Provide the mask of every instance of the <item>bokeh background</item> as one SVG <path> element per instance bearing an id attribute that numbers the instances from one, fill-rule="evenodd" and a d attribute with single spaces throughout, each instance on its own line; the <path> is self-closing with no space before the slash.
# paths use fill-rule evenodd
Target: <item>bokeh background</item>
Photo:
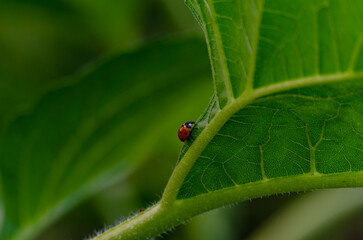
<path id="1" fill-rule="evenodd" d="M 0 104 L 0 112 L 4 113 L 0 121 L 5 121 L 7 113 L 16 106 L 29 102 L 48 86 L 66 79 L 99 59 L 125 52 L 144 42 L 165 36 L 186 33 L 203 34 L 182 0 L 49 0 L 1 0 L 0 5 L 0 101 L 7 104 Z M 130 215 L 158 201 L 177 160 L 181 143 L 175 141 L 171 147 L 150 155 L 145 163 L 127 178 L 112 184 L 97 194 L 85 200 L 63 216 L 37 237 L 37 239 L 82 239 L 103 228 L 112 225 Z M 301 193 L 259 199 L 216 210 L 198 217 L 162 236 L 163 239 L 217 240 L 226 239 L 244 239 L 287 204 L 305 195 Z M 363 212 L 361 208 L 328 226 L 316 235 L 316 239 L 363 239 Z M 198 116 L 204 108 L 196 109 L 194 115 Z M 206 107 L 209 99 L 201 100 Z M 211 88 L 206 90 L 212 93 L 212 80 L 210 80 Z"/>

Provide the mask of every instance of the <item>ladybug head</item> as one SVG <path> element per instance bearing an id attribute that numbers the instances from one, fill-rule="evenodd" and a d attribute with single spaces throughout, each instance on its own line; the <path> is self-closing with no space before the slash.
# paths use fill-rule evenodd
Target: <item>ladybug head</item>
<path id="1" fill-rule="evenodd" d="M 186 122 L 184 125 L 190 129 L 193 123 L 194 125 L 195 121 L 191 120 L 191 121 Z"/>

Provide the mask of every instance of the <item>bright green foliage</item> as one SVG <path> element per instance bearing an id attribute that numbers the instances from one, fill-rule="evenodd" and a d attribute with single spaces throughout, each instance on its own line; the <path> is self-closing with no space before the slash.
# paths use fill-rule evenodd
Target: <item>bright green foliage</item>
<path id="1" fill-rule="evenodd" d="M 28 239 L 76 203 L 103 187 L 112 180 L 124 177 L 140 164 L 150 153 L 158 149 L 172 146 L 176 150 L 179 143 L 176 134 L 176 129 L 184 117 L 188 119 L 192 113 L 201 108 L 201 104 L 193 102 L 196 97 L 207 99 L 210 95 L 209 78 L 209 64 L 205 45 L 201 39 L 183 37 L 179 40 L 171 38 L 149 44 L 135 51 L 115 57 L 95 66 L 67 82 L 66 86 L 59 87 L 51 91 L 41 98 L 32 111 L 20 117 L 6 128 L 0 138 L 0 154 L 1 198 L 5 213 L 5 221 L 0 235 L 0 239 Z M 171 136 L 163 139 L 164 134 Z"/>
<path id="2" fill-rule="evenodd" d="M 362 119 L 363 80 L 351 81 L 346 84 L 325 85 L 320 87 L 294 90 L 261 98 L 237 112 L 228 121 L 219 131 L 202 153 L 189 173 L 179 193 L 179 198 L 185 198 L 211 191 L 246 183 L 279 177 L 306 174 L 315 174 L 320 173 L 329 174 L 363 170 L 362 134 L 363 132 Z"/>
<path id="3" fill-rule="evenodd" d="M 186 0 L 187 4 L 192 10 L 205 32 L 209 46 L 217 96 L 222 107 L 230 100 L 240 96 L 250 83 L 254 88 L 262 87 L 274 83 L 309 76 L 345 72 L 352 70 L 362 70 L 361 56 L 360 51 L 363 38 L 362 30 L 363 26 L 363 2 L 353 0 L 348 1 L 340 0 L 299 0 L 291 2 L 284 0 L 271 1 L 255 0 L 241 1 L 237 0 L 219 1 L 208 0 L 204 1 L 192 0 Z"/>
<path id="4" fill-rule="evenodd" d="M 213 4 L 212 1 L 204 1 L 190 0 L 186 2 L 198 20 L 206 34 L 214 77 L 215 88 L 219 103 L 221 107 L 225 106 L 228 102 L 237 97 L 247 88 L 253 78 L 253 68 L 255 61 L 255 55 L 257 47 L 257 38 L 260 14 L 261 3 L 252 0 L 242 1 L 217 1 Z"/>
<path id="5" fill-rule="evenodd" d="M 278 0 L 280 1 L 266 1 L 263 10 L 263 17 L 260 25 L 259 50 L 256 59 L 256 66 L 254 84 L 255 88 L 264 86 L 269 84 L 307 76 L 333 74 L 341 72 L 358 71 L 363 70 L 362 61 L 363 54 L 360 51 L 363 38 L 363 34 L 362 30 L 363 26 L 363 2 L 352 0 L 312 0 L 308 1 L 304 0 L 299 0 L 289 4 L 285 4 L 286 1 Z"/>
<path id="6" fill-rule="evenodd" d="M 195 162 L 188 174 L 178 194 L 179 199 L 186 198 L 242 184 L 286 176 L 349 173 L 363 170 L 363 55 L 361 51 L 363 22 L 363 3 L 359 1 L 332 0 L 328 1 L 211 1 L 195 1 L 187 1 L 206 33 L 214 74 L 216 94 L 221 111 L 226 104 L 234 105 L 235 98 L 244 98 L 255 91 L 248 89 L 249 82 L 254 89 L 263 89 L 272 85 L 272 91 L 261 95 L 233 114 L 212 139 Z M 204 115 L 220 111 L 215 103 L 211 103 L 209 109 Z M 308 86 L 332 82 L 314 87 Z M 203 127 L 207 127 L 208 123 L 203 121 Z"/>

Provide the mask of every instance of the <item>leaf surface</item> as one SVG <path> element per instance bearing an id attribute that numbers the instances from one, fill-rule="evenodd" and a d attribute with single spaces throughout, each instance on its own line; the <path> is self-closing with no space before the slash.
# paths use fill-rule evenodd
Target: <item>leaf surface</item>
<path id="1" fill-rule="evenodd" d="M 259 184 L 270 180 L 302 176 L 321 177 L 339 175 L 348 177 L 352 172 L 363 173 L 363 62 L 362 41 L 363 12 L 356 9 L 363 9 L 363 3 L 359 1 L 344 1 L 340 0 L 322 1 L 240 1 L 186 0 L 187 4 L 191 9 L 205 31 L 214 75 L 215 97 L 199 121 L 200 128 L 194 134 L 201 136 L 201 141 L 196 140 L 194 144 L 202 143 L 202 147 L 186 146 L 183 151 L 190 167 L 177 195 L 177 199 L 184 199 L 225 189 L 253 183 Z M 361 181 L 351 180 L 352 187 L 363 185 Z M 337 187 L 344 184 L 335 183 Z"/>

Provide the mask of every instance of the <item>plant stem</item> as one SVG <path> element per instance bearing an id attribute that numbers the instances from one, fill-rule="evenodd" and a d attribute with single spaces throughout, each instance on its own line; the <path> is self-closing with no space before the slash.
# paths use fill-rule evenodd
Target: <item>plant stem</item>
<path id="1" fill-rule="evenodd" d="M 281 193 L 301 191 L 308 191 L 314 189 L 345 187 L 363 187 L 363 171 L 337 174 L 327 174 L 323 175 L 319 174 L 307 174 L 295 176 L 277 178 L 245 184 L 219 190 L 187 199 L 176 200 L 169 204 L 164 205 L 160 202 L 144 212 L 114 227 L 100 235 L 94 238 L 94 240 L 102 240 L 125 239 L 129 240 L 136 239 L 147 239 L 167 231 L 194 216 L 212 209 L 237 202 L 258 197 Z"/>

